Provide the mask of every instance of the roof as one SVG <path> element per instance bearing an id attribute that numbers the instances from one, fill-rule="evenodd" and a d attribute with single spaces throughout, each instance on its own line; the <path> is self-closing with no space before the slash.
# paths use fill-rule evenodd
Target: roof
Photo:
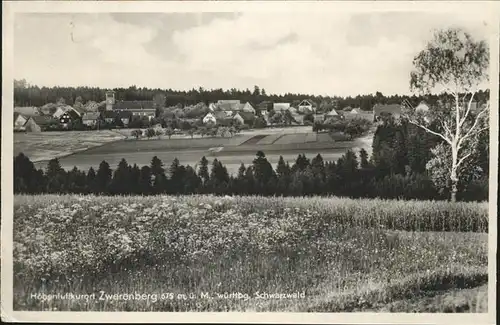
<path id="1" fill-rule="evenodd" d="M 240 100 L 236 100 L 232 99 L 230 100 L 218 100 L 217 104 L 239 104 L 241 103 Z"/>
<path id="2" fill-rule="evenodd" d="M 228 119 L 228 118 L 225 112 L 221 111 L 216 112 L 212 113 L 217 120 L 222 119 L 220 120 Z"/>
<path id="3" fill-rule="evenodd" d="M 376 115 L 381 113 L 400 114 L 402 110 L 402 106 L 399 104 L 376 104 L 373 108 L 374 114 L 376 114 Z"/>
<path id="4" fill-rule="evenodd" d="M 114 106 L 113 109 L 122 110 L 127 110 L 148 109 L 154 109 L 155 105 L 154 101 L 149 100 L 151 101 L 117 101 Z"/>
<path id="5" fill-rule="evenodd" d="M 117 112 L 117 114 L 120 119 L 129 118 L 129 119 L 132 118 L 133 114 L 133 112 L 131 111 L 121 111 Z"/>
<path id="6" fill-rule="evenodd" d="M 273 102 L 271 101 L 263 101 L 257 105 L 258 108 L 262 110 L 262 109 L 266 109 L 267 111 L 268 107 L 272 107 L 273 106 Z"/>
<path id="7" fill-rule="evenodd" d="M 63 115 L 66 114 L 67 114 L 71 117 L 70 118 L 74 119 L 78 119 L 80 116 L 80 114 L 75 110 L 71 108 L 69 109 L 67 109 Z M 62 118 L 62 115 L 61 116 Z"/>
<path id="8" fill-rule="evenodd" d="M 114 111 L 103 111 L 102 113 L 102 117 L 105 118 L 116 118 L 118 116 L 118 112 Z"/>
<path id="9" fill-rule="evenodd" d="M 255 118 L 255 114 L 254 114 L 250 112 L 243 112 L 244 111 L 236 113 L 242 117 L 244 121 L 250 121 L 254 119 Z"/>
<path id="10" fill-rule="evenodd" d="M 317 103 L 310 99 L 305 99 L 301 101 L 300 100 L 299 107 L 301 103 L 302 105 L 302 102 L 306 101 L 307 102 L 313 107 L 317 107 Z"/>
<path id="11" fill-rule="evenodd" d="M 218 103 L 217 105 L 218 109 L 222 110 L 223 111 L 235 111 L 240 110 L 246 105 L 239 102 L 225 102 L 223 103 Z"/>
<path id="12" fill-rule="evenodd" d="M 95 112 L 88 112 L 84 114 L 83 113 L 82 120 L 97 120 L 99 118 L 100 114 L 101 113 Z"/>
<path id="13" fill-rule="evenodd" d="M 14 112 L 22 115 L 27 117 L 32 116 L 40 115 L 40 112 L 38 108 L 36 107 L 14 107 Z"/>
<path id="14" fill-rule="evenodd" d="M 415 110 L 419 111 L 417 110 L 427 111 L 429 110 L 429 106 L 423 101 L 419 103 L 415 109 Z"/>
<path id="15" fill-rule="evenodd" d="M 29 118 L 34 121 L 36 124 L 41 126 L 43 125 L 47 125 L 53 122 L 57 122 L 58 121 L 51 116 L 33 116 Z"/>
<path id="16" fill-rule="evenodd" d="M 331 110 L 331 111 L 326 114 L 326 116 L 337 116 L 340 114 L 334 109 Z"/>
<path id="17" fill-rule="evenodd" d="M 276 111 L 281 111 L 286 110 L 290 108 L 290 103 L 274 103 L 273 105 L 273 109 Z"/>
<path id="18" fill-rule="evenodd" d="M 18 112 L 14 112 L 14 121 L 20 116 L 27 120 L 29 117 L 19 113 Z"/>

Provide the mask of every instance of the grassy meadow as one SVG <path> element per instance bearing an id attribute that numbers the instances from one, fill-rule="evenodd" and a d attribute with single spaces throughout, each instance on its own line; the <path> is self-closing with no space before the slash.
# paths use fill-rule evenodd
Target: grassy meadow
<path id="1" fill-rule="evenodd" d="M 324 312 L 381 311 L 404 312 L 487 312 L 488 208 L 487 203 L 464 203 L 373 200 L 356 200 L 340 198 L 286 198 L 193 196 L 109 197 L 44 195 L 40 196 L 17 195 L 14 201 L 14 310 L 167 311 L 269 311 Z M 67 293 L 87 295 L 72 299 L 60 298 Z M 44 300 L 50 294 L 61 294 L 56 298 Z"/>

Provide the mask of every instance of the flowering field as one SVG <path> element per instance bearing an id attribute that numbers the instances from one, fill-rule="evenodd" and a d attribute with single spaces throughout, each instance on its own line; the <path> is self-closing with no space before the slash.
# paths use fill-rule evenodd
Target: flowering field
<path id="1" fill-rule="evenodd" d="M 482 203 L 413 202 L 330 198 L 262 198 L 248 197 L 226 198 L 207 196 L 173 197 L 104 197 L 47 195 L 43 196 L 16 196 L 14 210 L 14 310 L 162 311 L 288 311 L 301 312 L 394 311 L 485 311 L 487 304 L 484 288 L 487 283 L 487 205 Z M 419 299 L 434 302 L 430 304 L 414 302 Z M 468 293 L 465 299 L 460 289 Z"/>

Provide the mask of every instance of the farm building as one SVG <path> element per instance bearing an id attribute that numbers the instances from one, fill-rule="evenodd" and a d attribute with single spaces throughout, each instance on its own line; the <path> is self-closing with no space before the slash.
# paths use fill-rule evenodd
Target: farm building
<path id="1" fill-rule="evenodd" d="M 95 127 L 100 120 L 100 116 L 101 114 L 97 112 L 89 112 L 82 115 L 82 124 L 91 127 Z"/>
<path id="2" fill-rule="evenodd" d="M 348 120 L 357 119 L 363 119 L 372 122 L 374 121 L 374 115 L 373 111 L 364 111 L 358 108 L 355 108 L 350 111 L 344 113 L 344 118 Z"/>
<path id="3" fill-rule="evenodd" d="M 101 113 L 102 118 L 106 123 L 111 124 L 115 122 L 118 116 L 118 112 L 116 111 L 111 111 L 107 110 Z"/>
<path id="4" fill-rule="evenodd" d="M 401 114 L 402 110 L 402 105 L 398 104 L 377 104 L 373 107 L 374 119 L 374 120 L 378 120 L 383 116 L 391 116 L 395 118 L 399 118 Z"/>
<path id="5" fill-rule="evenodd" d="M 273 106 L 273 110 L 276 112 L 282 112 L 290 109 L 290 103 L 274 103 Z"/>
<path id="6" fill-rule="evenodd" d="M 72 111 L 75 113 L 69 113 L 72 114 L 76 114 L 79 118 L 81 115 L 81 113 L 72 107 L 68 105 L 60 105 L 56 107 L 54 112 L 55 113 L 51 114 L 54 118 L 59 119 L 66 113 L 70 111 Z"/>
<path id="7" fill-rule="evenodd" d="M 305 99 L 300 102 L 298 106 L 298 112 L 302 113 L 307 114 L 308 112 L 315 113 L 317 109 L 317 104 L 313 101 L 309 99 Z"/>
<path id="8" fill-rule="evenodd" d="M 25 125 L 25 130 L 28 132 L 41 132 L 46 130 L 52 125 L 56 125 L 58 124 L 58 120 L 50 116 L 33 116 L 28 119 L 28 120 Z"/>
<path id="9" fill-rule="evenodd" d="M 245 112 L 237 112 L 233 117 L 233 119 L 238 121 L 238 122 L 242 124 L 253 125 L 254 119 L 255 121 L 255 116 L 253 113 Z"/>
<path id="10" fill-rule="evenodd" d="M 133 116 L 148 117 L 150 120 L 156 116 L 156 110 L 154 101 L 117 101 L 113 106 L 113 111 L 118 112 L 122 111 L 126 111 L 131 112 Z"/>
<path id="11" fill-rule="evenodd" d="M 325 113 L 326 118 L 335 117 L 341 117 L 341 115 L 334 109 L 331 110 L 331 111 L 326 114 Z"/>
<path id="12" fill-rule="evenodd" d="M 242 103 L 238 100 L 220 100 L 216 103 L 216 107 L 215 111 L 221 111 L 225 112 L 227 117 L 229 117 L 233 116 L 235 112 L 247 112 L 255 114 L 256 112 L 255 108 L 248 102 L 244 103 L 245 104 Z"/>
<path id="13" fill-rule="evenodd" d="M 14 131 L 24 131 L 25 129 L 25 125 L 29 118 L 23 115 L 16 112 L 14 112 Z"/>
<path id="14" fill-rule="evenodd" d="M 23 115 L 23 116 L 28 118 L 32 116 L 36 116 L 41 115 L 39 109 L 36 107 L 14 107 L 14 113 L 17 113 Z"/>
<path id="15" fill-rule="evenodd" d="M 217 122 L 216 118 L 214 114 L 215 113 L 207 113 L 203 119 L 203 123 L 206 124 L 215 125 Z"/>
<path id="16" fill-rule="evenodd" d="M 125 127 L 129 125 L 130 121 L 132 120 L 133 114 L 132 112 L 128 111 L 119 111 L 118 113 L 118 117 L 122 123 Z"/>
<path id="17" fill-rule="evenodd" d="M 76 111 L 72 109 L 69 109 L 59 117 L 59 121 L 62 127 L 65 128 L 69 128 L 72 124 L 76 123 L 80 120 L 80 116 Z"/>
<path id="18" fill-rule="evenodd" d="M 263 101 L 257 105 L 257 109 L 261 111 L 271 111 L 269 110 L 273 109 L 273 102 L 271 101 Z"/>

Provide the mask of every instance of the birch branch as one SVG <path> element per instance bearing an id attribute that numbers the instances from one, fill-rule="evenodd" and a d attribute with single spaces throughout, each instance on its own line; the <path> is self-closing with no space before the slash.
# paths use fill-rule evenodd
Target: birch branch
<path id="1" fill-rule="evenodd" d="M 440 137 L 447 142 L 447 143 L 451 145 L 452 144 L 451 140 L 446 137 L 443 135 L 437 132 L 433 131 L 426 127 L 416 122 L 410 120 L 409 122 L 419 127 L 432 134 Z"/>

